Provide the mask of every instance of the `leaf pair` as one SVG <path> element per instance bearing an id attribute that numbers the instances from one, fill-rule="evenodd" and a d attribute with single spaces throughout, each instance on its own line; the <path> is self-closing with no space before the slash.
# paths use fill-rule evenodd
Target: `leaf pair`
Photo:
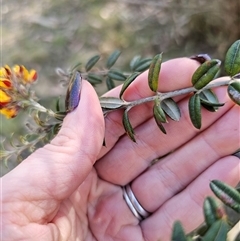
<path id="1" fill-rule="evenodd" d="M 148 69 L 149 69 L 149 67 L 152 61 L 152 58 L 143 58 L 142 60 L 141 56 L 136 56 L 131 60 L 130 65 L 130 67 L 132 71 L 137 72 L 142 72 Z"/>
<path id="2" fill-rule="evenodd" d="M 218 99 L 214 92 L 213 91 L 209 89 L 205 89 L 198 94 L 199 93 L 196 93 L 189 98 L 188 106 L 189 110 L 189 113 L 191 121 L 195 128 L 200 129 L 201 127 L 202 121 L 201 110 L 201 106 L 202 106 L 209 111 L 213 112 L 217 111 L 218 107 L 220 107 L 224 105 L 224 103 L 219 103 Z"/>
<path id="3" fill-rule="evenodd" d="M 201 65 L 198 68 L 194 73 L 192 77 L 192 83 L 195 89 L 199 90 L 206 86 L 209 83 L 214 79 L 220 70 L 221 61 L 216 59 L 212 59 L 205 62 Z"/>
<path id="4" fill-rule="evenodd" d="M 179 108 L 176 102 L 171 98 L 165 99 L 161 101 L 157 98 L 156 98 L 154 102 L 153 113 L 154 118 L 158 126 L 163 133 L 166 134 L 166 131 L 162 123 L 167 123 L 167 120 L 166 115 L 175 121 L 179 121 L 181 116 L 181 113 Z"/>

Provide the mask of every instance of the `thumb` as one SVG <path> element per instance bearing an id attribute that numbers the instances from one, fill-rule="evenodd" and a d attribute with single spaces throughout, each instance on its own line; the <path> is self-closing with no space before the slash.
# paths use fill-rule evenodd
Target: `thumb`
<path id="1" fill-rule="evenodd" d="M 92 87 L 89 83 L 84 81 L 83 83 L 80 102 L 77 108 L 66 116 L 61 129 L 55 138 L 48 144 L 31 155 L 14 169 L 13 171 L 6 175 L 6 178 L 11 180 L 11 187 L 14 188 L 14 181 L 18 187 L 24 185 L 21 189 L 21 193 L 25 190 L 29 192 L 28 188 L 34 189 L 34 199 L 39 198 L 50 198 L 44 195 L 50 195 L 53 199 L 61 200 L 70 196 L 85 179 L 91 170 L 93 165 L 102 146 L 104 135 L 104 121 L 103 116 L 97 95 Z M 24 179 L 28 181 L 26 182 L 19 181 Z M 25 186 L 29 184 L 29 188 Z"/>

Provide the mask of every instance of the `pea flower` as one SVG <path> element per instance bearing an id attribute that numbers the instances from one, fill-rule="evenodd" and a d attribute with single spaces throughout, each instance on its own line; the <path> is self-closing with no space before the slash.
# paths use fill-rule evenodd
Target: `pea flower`
<path id="1" fill-rule="evenodd" d="M 7 118 L 12 118 L 17 115 L 19 110 L 27 106 L 30 106 L 35 103 L 33 94 L 30 90 L 31 85 L 37 80 L 37 73 L 34 69 L 29 71 L 22 65 L 17 65 L 12 68 L 11 69 L 8 65 L 4 65 L 6 66 L 0 68 L 0 113 Z"/>

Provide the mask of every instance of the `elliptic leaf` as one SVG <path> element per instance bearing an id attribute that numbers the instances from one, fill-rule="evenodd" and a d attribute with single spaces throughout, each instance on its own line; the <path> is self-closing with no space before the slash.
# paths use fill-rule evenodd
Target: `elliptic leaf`
<path id="1" fill-rule="evenodd" d="M 96 55 L 92 57 L 91 57 L 86 64 L 85 67 L 86 72 L 87 72 L 91 69 L 92 69 L 93 66 L 97 63 L 100 58 L 100 55 Z"/>
<path id="2" fill-rule="evenodd" d="M 111 70 L 108 72 L 108 76 L 112 79 L 120 81 L 124 81 L 126 80 L 126 76 L 122 73 L 119 71 L 115 70 Z"/>
<path id="3" fill-rule="evenodd" d="M 206 233 L 203 238 L 202 241 L 226 241 L 227 239 L 227 234 L 229 230 L 228 224 L 227 224 L 225 220 L 221 219 L 222 220 L 218 220 L 213 224 L 212 225 Z"/>
<path id="4" fill-rule="evenodd" d="M 115 86 L 114 82 L 108 75 L 106 79 L 106 83 L 108 90 L 109 90 L 113 89 Z"/>
<path id="5" fill-rule="evenodd" d="M 57 112 L 61 111 L 60 110 L 60 98 L 58 98 L 56 102 L 56 106 L 55 107 Z"/>
<path id="6" fill-rule="evenodd" d="M 100 97 L 99 99 L 101 107 L 107 109 L 117 109 L 125 105 L 126 102 L 118 98 L 114 97 Z"/>
<path id="7" fill-rule="evenodd" d="M 155 99 L 154 108 L 153 106 L 153 111 L 155 118 L 157 118 L 160 122 L 164 123 L 168 122 L 167 121 L 165 113 L 162 108 L 158 99 Z"/>
<path id="8" fill-rule="evenodd" d="M 201 127 L 201 107 L 200 98 L 198 94 L 194 94 L 194 95 L 190 97 L 189 102 L 189 113 L 191 121 L 195 128 L 200 129 Z"/>
<path id="9" fill-rule="evenodd" d="M 240 40 L 238 40 L 232 44 L 228 50 L 225 57 L 225 65 L 224 63 L 225 70 L 228 75 L 233 76 L 239 73 L 240 73 Z"/>
<path id="10" fill-rule="evenodd" d="M 188 241 L 187 237 L 181 224 L 181 222 L 177 221 L 175 222 L 174 222 L 172 234 L 171 240 L 174 241 Z"/>
<path id="11" fill-rule="evenodd" d="M 102 76 L 97 75 L 95 74 L 89 73 L 87 79 L 92 85 L 98 84 L 102 83 Z"/>
<path id="12" fill-rule="evenodd" d="M 134 56 L 130 63 L 130 67 L 132 71 L 135 71 L 136 67 L 138 63 L 141 59 L 141 56 L 139 55 L 135 56 Z"/>
<path id="13" fill-rule="evenodd" d="M 136 72 L 142 72 L 148 69 L 149 69 L 150 65 L 152 61 L 152 58 L 145 58 L 141 60 L 136 64 L 135 69 Z"/>
<path id="14" fill-rule="evenodd" d="M 165 134 L 167 134 L 166 130 L 162 124 L 162 122 L 158 120 L 156 116 L 154 114 L 154 118 L 155 120 L 157 125 L 161 131 Z"/>
<path id="15" fill-rule="evenodd" d="M 148 74 L 148 82 L 149 86 L 152 91 L 156 92 L 158 88 L 159 75 L 161 67 L 162 59 L 162 53 L 157 55 L 153 58 L 153 59 L 150 66 Z"/>
<path id="16" fill-rule="evenodd" d="M 227 89 L 229 97 L 230 97 L 233 102 L 239 105 L 240 105 L 240 81 L 236 81 L 232 82 L 232 83 L 228 85 L 228 89 Z"/>
<path id="17" fill-rule="evenodd" d="M 136 142 L 134 135 L 134 131 L 131 124 L 129 120 L 128 113 L 128 112 L 129 111 L 125 110 L 123 115 L 123 119 L 122 120 L 124 128 L 127 134 L 133 142 Z"/>
<path id="18" fill-rule="evenodd" d="M 132 74 L 125 80 L 125 82 L 123 84 L 122 88 L 120 92 L 119 97 L 122 98 L 122 96 L 125 91 L 128 87 L 136 78 L 140 73 L 136 72 Z"/>
<path id="19" fill-rule="evenodd" d="M 225 204 L 237 212 L 240 213 L 240 194 L 237 190 L 230 186 L 218 180 L 214 180 L 210 182 L 210 187 L 211 189 L 218 198 Z"/>
<path id="20" fill-rule="evenodd" d="M 199 95 L 200 97 L 201 105 L 206 109 L 212 112 L 214 112 L 218 110 L 218 106 L 219 107 L 224 105 L 224 103 L 219 103 L 219 101 L 215 93 L 210 89 L 206 89 L 202 91 L 201 91 Z"/>
<path id="21" fill-rule="evenodd" d="M 121 53 L 119 50 L 115 50 L 109 57 L 106 64 L 106 67 L 109 69 L 113 66 L 119 57 Z"/>
<path id="22" fill-rule="evenodd" d="M 163 99 L 165 100 L 161 101 L 161 106 L 164 111 L 171 119 L 175 121 L 179 121 L 181 116 L 181 113 L 179 108 L 177 104 L 172 98 L 167 98 L 169 99 Z"/>
<path id="23" fill-rule="evenodd" d="M 192 77 L 192 82 L 193 86 L 197 89 L 201 89 L 214 79 L 218 72 L 219 72 L 220 68 L 221 61 L 216 59 L 215 59 L 204 62 L 202 65 L 199 66 L 199 67 L 194 73 Z"/>
<path id="24" fill-rule="evenodd" d="M 204 204 L 203 209 L 204 213 L 205 221 L 208 227 L 209 227 L 216 221 L 222 218 L 225 214 L 224 210 L 215 199 L 216 198 L 211 197 L 207 197 L 204 201 Z"/>
<path id="25" fill-rule="evenodd" d="M 74 110 L 78 105 L 79 103 L 81 90 L 82 84 L 82 78 L 80 74 L 80 72 L 76 71 L 72 74 L 67 91 L 65 102 L 65 108 L 66 112 L 70 112 Z"/>
<path id="26" fill-rule="evenodd" d="M 167 133 L 163 125 L 162 124 L 162 120 L 166 120 L 166 115 L 164 119 L 162 115 L 161 117 L 161 111 L 160 109 L 160 114 L 157 109 L 156 105 L 155 103 L 153 110 L 153 115 L 156 123 L 160 130 L 165 134 L 167 134 Z M 163 113 L 165 116 L 164 112 Z"/>

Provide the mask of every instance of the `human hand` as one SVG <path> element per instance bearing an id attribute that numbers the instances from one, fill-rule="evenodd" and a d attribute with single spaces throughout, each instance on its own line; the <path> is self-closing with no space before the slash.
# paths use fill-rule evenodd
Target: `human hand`
<path id="1" fill-rule="evenodd" d="M 2 178 L 2 212 L 3 223 L 1 232 L 3 240 L 105 240 L 140 240 L 169 240 L 173 222 L 178 219 L 182 221 L 187 231 L 192 230 L 203 221 L 202 210 L 202 204 L 205 196 L 210 195 L 209 183 L 210 179 L 218 179 L 235 186 L 239 180 L 239 159 L 231 155 L 239 148 L 239 126 L 237 122 L 239 115 L 239 107 L 235 106 L 228 98 L 224 86 L 215 90 L 220 100 L 227 103 L 216 113 L 212 113 L 202 110 L 203 119 L 202 130 L 196 130 L 190 122 L 187 109 L 187 99 L 182 96 L 177 98 L 182 114 L 181 120 L 177 122 L 170 121 L 165 127 L 167 131 L 167 135 L 162 134 L 154 122 L 149 104 L 135 107 L 130 113 L 131 122 L 135 128 L 137 143 L 131 142 L 124 132 L 121 122 L 122 116 L 121 110 L 109 114 L 105 119 L 106 131 L 105 135 L 107 147 L 101 147 L 104 134 L 104 124 L 101 109 L 96 95 L 90 85 L 84 82 L 79 107 L 65 118 L 62 128 L 56 138 L 48 145 L 38 150 L 25 160 L 16 168 Z M 189 86 L 191 76 L 199 64 L 194 61 L 186 58 L 168 61 L 162 65 L 160 80 L 160 91 L 168 91 Z M 123 192 L 121 187 L 130 183 L 135 195 L 144 209 L 153 214 L 141 222 L 132 214 L 123 197 Z M 152 94 L 147 85 L 147 74 L 144 73 L 125 91 L 125 100 L 142 98 Z M 119 87 L 106 94 L 110 96 L 118 96 Z M 160 156 L 161 160 L 152 165 L 152 161 Z"/>

